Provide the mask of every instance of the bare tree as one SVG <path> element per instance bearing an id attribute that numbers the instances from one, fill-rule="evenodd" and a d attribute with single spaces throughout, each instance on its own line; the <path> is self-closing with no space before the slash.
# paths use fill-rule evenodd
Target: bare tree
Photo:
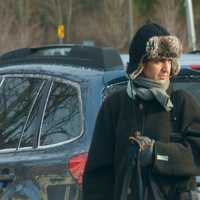
<path id="1" fill-rule="evenodd" d="M 26 15 L 21 13 L 19 18 L 18 14 L 19 14 L 16 9 L 16 5 L 10 0 L 6 1 L 0 1 L 0 26 L 2 27 L 0 31 L 1 36 L 0 39 L 0 51 L 1 53 L 17 48 L 21 47 L 25 47 L 34 45 L 42 43 L 41 42 L 41 37 L 40 37 L 42 30 L 40 26 L 34 22 L 30 21 L 31 17 L 29 19 L 30 12 L 28 15 L 28 9 Z M 26 21 L 24 20 L 22 16 L 27 17 Z"/>
<path id="2" fill-rule="evenodd" d="M 120 0 L 108 1 L 104 0 L 104 15 L 103 19 L 104 23 L 104 29 L 102 29 L 102 39 L 105 43 L 115 47 L 115 48 L 120 49 L 124 48 L 124 47 L 127 43 L 129 39 L 128 24 L 128 11 L 128 2 L 124 0 Z"/>
<path id="3" fill-rule="evenodd" d="M 198 0 L 193 0 L 193 7 L 194 15 L 195 27 L 196 31 L 197 43 L 197 48 L 200 48 L 200 25 L 199 27 L 200 19 L 200 1 Z"/>
<path id="4" fill-rule="evenodd" d="M 17 18 L 20 23 L 25 25 L 25 26 L 29 24 L 30 18 L 32 17 L 31 13 L 32 11 L 30 1 L 22 0 L 16 0 L 14 6 L 15 4 L 15 8 L 16 12 L 15 10 L 16 16 Z"/>
<path id="5" fill-rule="evenodd" d="M 187 48 L 187 42 L 186 44 L 187 39 L 186 30 L 186 23 L 184 19 L 180 17 L 179 12 L 180 5 L 178 0 L 169 0 L 165 1 L 161 0 L 157 0 L 157 1 L 154 5 L 154 16 L 151 18 L 155 21 L 156 21 L 160 22 L 163 25 L 172 33 L 176 35 L 182 40 L 183 44 L 184 47 Z"/>
<path id="6" fill-rule="evenodd" d="M 51 38 L 54 40 L 56 40 L 56 30 L 58 25 L 60 24 L 64 24 L 65 28 L 65 41 L 68 42 L 70 41 L 71 27 L 72 14 L 73 8 L 73 4 L 72 0 L 50 0 L 46 1 L 42 1 L 40 2 L 41 8 L 41 12 L 45 19 L 44 21 L 45 23 L 44 25 L 48 27 L 52 30 L 51 33 L 51 34 L 55 35 Z"/>
<path id="7" fill-rule="evenodd" d="M 94 40 L 98 45 L 105 46 L 111 46 L 119 50 L 126 48 L 129 41 L 128 22 L 128 1 L 124 0 L 116 0 L 110 1 L 106 0 L 102 0 L 100 6 L 100 2 L 97 8 L 94 8 L 88 12 L 87 10 L 80 9 L 76 16 L 74 16 L 75 22 L 73 22 L 73 30 L 76 41 L 89 40 Z"/>
<path id="8" fill-rule="evenodd" d="M 64 42 L 79 42 L 83 40 L 95 40 L 98 45 L 105 46 L 111 46 L 120 50 L 127 50 L 129 41 L 128 6 L 129 1 L 125 0 L 57 0 L 50 0 L 46 1 L 36 0 L 32 1 L 28 0 L 16 0 L 18 1 L 8 0 L 4 1 L 0 0 L 0 24 L 1 28 L 0 49 L 0 53 L 19 47 L 23 47 L 37 45 L 42 43 L 45 44 L 58 42 L 56 31 L 58 24 L 64 24 L 65 28 L 65 35 Z M 133 27 L 134 31 L 138 29 L 138 27 L 148 21 L 158 22 L 165 26 L 174 34 L 180 37 L 184 43 L 185 49 L 187 49 L 186 23 L 183 11 L 181 16 L 180 13 L 180 5 L 183 7 L 180 0 L 142 0 L 133 0 Z M 196 29 L 197 41 L 200 46 L 200 29 L 198 25 L 200 20 L 200 5 L 199 0 L 193 0 L 194 10 L 194 14 Z"/>

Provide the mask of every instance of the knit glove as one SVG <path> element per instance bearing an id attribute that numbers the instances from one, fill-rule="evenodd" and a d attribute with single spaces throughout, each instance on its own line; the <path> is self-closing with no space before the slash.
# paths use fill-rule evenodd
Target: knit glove
<path id="1" fill-rule="evenodd" d="M 142 136 L 138 136 L 134 137 L 130 137 L 129 139 L 130 139 L 132 143 L 137 143 L 139 145 L 140 151 L 140 161 L 142 166 L 145 167 L 151 165 L 153 161 L 153 152 L 155 140 L 148 138 L 150 137 Z"/>

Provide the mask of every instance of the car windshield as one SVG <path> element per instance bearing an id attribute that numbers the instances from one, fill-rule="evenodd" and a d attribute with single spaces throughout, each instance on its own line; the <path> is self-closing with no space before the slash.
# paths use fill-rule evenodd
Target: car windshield
<path id="1" fill-rule="evenodd" d="M 177 81 L 174 83 L 173 88 L 175 90 L 184 90 L 193 95 L 198 101 L 199 103 L 200 101 L 200 81 L 198 80 L 186 79 L 182 79 L 184 80 Z"/>

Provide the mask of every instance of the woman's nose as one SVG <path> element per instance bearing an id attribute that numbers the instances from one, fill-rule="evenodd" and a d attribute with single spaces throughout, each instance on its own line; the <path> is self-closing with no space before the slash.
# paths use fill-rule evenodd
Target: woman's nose
<path id="1" fill-rule="evenodd" d="M 162 67 L 163 65 L 162 69 L 165 71 L 168 71 L 171 67 L 171 60 L 164 60 L 163 63 Z"/>

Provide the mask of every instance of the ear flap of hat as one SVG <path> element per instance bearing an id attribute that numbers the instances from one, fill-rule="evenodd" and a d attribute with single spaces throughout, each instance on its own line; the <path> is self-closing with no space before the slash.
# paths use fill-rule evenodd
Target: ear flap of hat
<path id="1" fill-rule="evenodd" d="M 133 80 L 139 76 L 142 72 L 144 68 L 144 64 L 142 63 L 140 63 L 136 70 L 135 70 L 131 73 L 129 74 L 131 75 L 129 75 L 132 80 Z"/>
<path id="2" fill-rule="evenodd" d="M 172 59 L 171 75 L 173 76 L 176 75 L 180 72 L 180 65 L 177 59 Z"/>

